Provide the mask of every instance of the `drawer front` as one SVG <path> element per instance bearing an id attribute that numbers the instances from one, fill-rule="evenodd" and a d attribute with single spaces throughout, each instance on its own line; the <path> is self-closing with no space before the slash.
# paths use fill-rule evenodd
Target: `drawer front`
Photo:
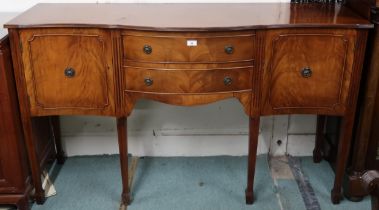
<path id="1" fill-rule="evenodd" d="M 265 87 L 268 91 L 266 94 L 266 105 L 264 108 L 271 108 L 272 110 L 301 109 L 328 109 L 335 112 L 341 111 L 346 103 L 349 87 L 353 55 L 354 43 L 354 32 L 338 31 L 335 33 L 328 33 L 328 31 L 314 32 L 305 31 L 305 32 L 294 31 L 283 33 L 273 37 L 269 52 L 271 53 L 265 73 L 266 83 Z"/>
<path id="2" fill-rule="evenodd" d="M 142 92 L 167 93 L 199 93 L 222 92 L 226 92 L 248 90 L 252 90 L 252 75 L 253 71 L 252 67 L 227 69 L 194 70 L 159 69 L 149 69 L 130 67 L 124 67 L 124 78 L 126 91 L 133 92 L 133 91 Z"/>
<path id="3" fill-rule="evenodd" d="M 254 59 L 255 36 L 252 32 L 238 33 L 198 33 L 194 34 L 160 33 L 147 33 L 149 32 L 135 34 L 131 32 L 123 32 L 123 55 L 128 61 L 163 63 L 173 63 L 180 62 L 199 63 L 220 62 L 224 63 L 233 62 L 250 61 Z"/>
<path id="4" fill-rule="evenodd" d="M 37 30 L 23 31 L 20 36 L 23 41 L 24 51 L 23 60 L 25 64 L 25 74 L 28 92 L 30 99 L 32 114 L 41 115 L 48 114 L 52 110 L 61 110 L 65 113 L 71 114 L 70 110 L 80 110 L 85 114 L 85 110 L 113 115 L 114 107 L 113 102 L 114 90 L 112 59 L 112 53 L 109 42 L 110 36 L 108 33 L 100 30 L 77 30 L 79 29 L 54 30 L 50 29 L 46 30 Z"/>

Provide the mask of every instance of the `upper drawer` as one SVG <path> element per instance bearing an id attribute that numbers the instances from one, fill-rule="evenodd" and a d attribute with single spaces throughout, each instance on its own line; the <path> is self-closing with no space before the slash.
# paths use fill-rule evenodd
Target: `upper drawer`
<path id="1" fill-rule="evenodd" d="M 225 63 L 247 61 L 252 61 L 254 57 L 255 41 L 255 35 L 253 31 L 225 33 L 220 32 L 208 33 L 178 33 L 168 32 L 164 33 L 148 32 L 137 32 L 127 31 L 123 33 L 123 54 L 126 59 L 130 61 L 142 62 L 165 63 L 210 63 L 214 62 L 221 63 Z"/>

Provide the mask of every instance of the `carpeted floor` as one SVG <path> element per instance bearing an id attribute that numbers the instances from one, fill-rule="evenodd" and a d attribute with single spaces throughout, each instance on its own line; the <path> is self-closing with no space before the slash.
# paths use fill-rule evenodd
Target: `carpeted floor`
<path id="1" fill-rule="evenodd" d="M 307 209 L 296 181 L 292 179 L 272 179 L 267 156 L 258 156 L 257 163 L 255 190 L 255 203 L 251 205 L 245 205 L 244 192 L 246 181 L 246 157 L 199 157 L 143 158 L 139 160 L 132 191 L 133 201 L 128 210 L 241 210 L 245 209 L 268 210 L 303 210 Z M 53 170 L 57 175 L 54 183 L 57 191 L 57 195 L 49 198 L 44 205 L 33 205 L 33 210 L 117 210 L 119 206 L 121 189 L 121 183 L 118 156 L 91 156 L 87 157 L 75 157 L 69 158 L 64 165 Z M 340 205 L 331 205 L 329 194 L 333 181 L 334 174 L 327 163 L 314 164 L 309 157 L 299 159 L 303 173 L 308 177 L 316 198 L 322 210 L 370 210 L 369 197 L 362 202 L 354 203 L 344 199 Z"/>

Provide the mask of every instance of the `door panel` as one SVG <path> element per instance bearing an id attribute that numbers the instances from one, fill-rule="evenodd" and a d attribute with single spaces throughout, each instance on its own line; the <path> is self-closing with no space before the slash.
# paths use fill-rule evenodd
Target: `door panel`
<path id="1" fill-rule="evenodd" d="M 112 115 L 114 111 L 114 83 L 112 61 L 112 55 L 110 37 L 110 33 L 100 30 L 80 30 L 76 29 L 56 30 L 52 29 L 44 30 L 31 30 L 21 31 L 21 37 L 23 44 L 23 60 L 25 64 L 25 73 L 28 92 L 30 99 L 32 115 L 43 115 L 47 114 L 49 110 L 58 110 L 64 113 L 70 114 L 72 110 L 86 110 L 90 113 L 96 113 Z"/>
<path id="2" fill-rule="evenodd" d="M 350 77 L 352 65 L 354 42 L 354 35 L 353 31 L 343 30 L 333 32 L 325 30 L 314 31 L 310 30 L 289 30 L 287 31 L 270 31 L 266 46 L 269 50 L 266 54 L 268 60 L 265 67 L 264 80 L 265 100 L 264 113 L 292 113 L 288 110 L 303 110 L 311 113 L 317 110 L 323 110 L 327 113 L 333 111 L 339 113 L 343 113 L 349 91 Z"/>

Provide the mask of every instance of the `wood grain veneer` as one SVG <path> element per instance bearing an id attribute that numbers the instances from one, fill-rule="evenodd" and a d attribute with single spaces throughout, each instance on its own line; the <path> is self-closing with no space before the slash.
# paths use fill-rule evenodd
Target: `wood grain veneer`
<path id="1" fill-rule="evenodd" d="M 254 71 L 252 67 L 241 68 L 219 69 L 197 70 L 186 70 L 164 69 L 143 69 L 132 67 L 124 68 L 125 74 L 125 91 L 134 91 L 171 94 L 180 93 L 184 94 L 187 93 L 203 93 L 222 92 L 245 91 L 252 91 L 252 76 Z M 143 81 L 148 78 L 154 82 L 151 86 L 147 86 Z M 226 78 L 230 78 L 231 80 L 230 84 L 226 85 L 224 83 Z"/>
<path id="2" fill-rule="evenodd" d="M 193 106 L 231 98 L 239 99 L 245 112 L 249 117 L 249 147 L 247 188 L 245 194 L 247 204 L 253 203 L 253 187 L 260 116 L 278 114 L 307 114 L 334 115 L 342 117 L 341 132 L 335 180 L 331 195 L 332 203 L 340 203 L 342 179 L 349 151 L 368 29 L 373 25 L 346 7 L 337 5 L 272 3 L 274 4 L 39 4 L 6 24 L 11 34 L 13 59 L 17 81 L 18 93 L 27 145 L 32 152 L 36 143 L 32 136 L 31 117 L 43 115 L 104 115 L 117 117 L 119 147 L 123 185 L 122 204 L 127 205 L 130 201 L 130 190 L 128 186 L 127 133 L 127 117 L 131 114 L 137 100 L 144 98 L 174 105 Z M 37 202 L 43 203 L 41 188 L 36 188 Z M 29 153 L 32 168 L 36 161 L 35 153 Z M 33 179 L 37 179 L 38 169 L 33 169 Z M 187 43 L 192 40 L 198 43 L 194 46 Z"/>
<path id="3" fill-rule="evenodd" d="M 114 94 L 114 70 L 112 58 L 112 53 L 111 36 L 109 32 L 103 30 L 93 29 L 88 30 L 78 29 L 39 29 L 37 30 L 25 30 L 20 33 L 20 37 L 23 48 L 22 54 L 24 62 L 24 68 L 31 71 L 25 71 L 25 78 L 29 97 L 28 99 L 31 106 L 31 114 L 37 116 L 50 115 L 59 109 L 60 114 L 74 114 L 76 109 L 88 113 L 98 113 L 104 115 L 115 115 Z M 75 77 L 70 78 L 64 75 L 67 68 L 72 68 L 75 72 Z"/>
<path id="4" fill-rule="evenodd" d="M 162 64 L 173 63 L 181 64 L 186 63 L 225 63 L 248 62 L 252 62 L 254 59 L 255 45 L 255 36 L 254 31 L 227 33 L 171 33 L 131 32 L 125 31 L 122 33 L 123 39 L 123 52 L 124 58 L 128 61 L 158 63 Z M 151 54 L 144 53 L 142 49 L 145 45 L 150 46 L 152 50 Z M 196 46 L 190 47 L 187 46 L 187 42 L 192 40 L 196 40 Z M 225 47 L 232 47 L 233 52 L 229 54 L 225 53 Z"/>
<path id="5" fill-rule="evenodd" d="M 353 62 L 354 51 L 356 48 L 356 37 L 357 31 L 353 30 L 326 30 L 298 29 L 296 30 L 271 30 L 267 35 L 272 42 L 267 42 L 266 47 L 266 63 L 263 81 L 264 83 L 262 106 L 263 114 L 272 114 L 291 113 L 291 110 L 298 112 L 339 115 L 343 114 L 348 103 Z M 302 76 L 301 71 L 308 66 L 312 72 L 311 77 L 307 78 Z"/>
<path id="6" fill-rule="evenodd" d="M 78 4 L 38 4 L 29 10 L 7 23 L 5 27 L 12 28 L 68 27 L 111 28 L 118 28 L 159 31 L 210 31 L 215 30 L 222 31 L 256 29 L 279 28 L 314 27 L 321 28 L 326 27 L 341 28 L 370 28 L 371 26 L 369 22 L 352 11 L 351 8 L 332 5 L 306 4 L 274 3 L 236 4 Z"/>

